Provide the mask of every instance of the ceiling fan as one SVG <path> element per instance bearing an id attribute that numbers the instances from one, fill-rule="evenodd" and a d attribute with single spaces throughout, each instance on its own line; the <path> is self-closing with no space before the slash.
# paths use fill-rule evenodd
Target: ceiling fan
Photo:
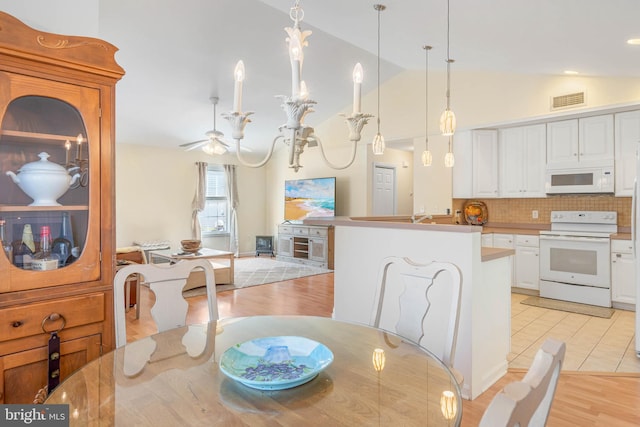
<path id="1" fill-rule="evenodd" d="M 215 154 L 220 155 L 224 154 L 231 149 L 233 149 L 229 143 L 222 139 L 225 135 L 216 129 L 216 108 L 219 98 L 217 97 L 211 97 L 210 99 L 213 105 L 213 130 L 208 131 L 204 134 L 208 138 L 179 145 L 182 147 L 186 147 L 186 151 L 190 151 L 201 147 L 207 154 Z"/>

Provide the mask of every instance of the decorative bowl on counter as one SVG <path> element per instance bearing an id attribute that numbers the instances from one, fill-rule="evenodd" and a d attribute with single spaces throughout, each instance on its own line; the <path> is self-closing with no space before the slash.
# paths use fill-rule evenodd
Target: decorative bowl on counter
<path id="1" fill-rule="evenodd" d="M 488 212 L 487 207 L 485 203 L 480 201 L 469 201 L 465 203 L 463 213 L 464 211 L 464 217 L 467 223 L 471 225 L 484 225 L 488 220 Z"/>
<path id="2" fill-rule="evenodd" d="M 25 164 L 18 171 L 18 175 L 10 171 L 6 172 L 18 186 L 22 191 L 34 200 L 29 206 L 60 206 L 57 199 L 64 195 L 68 190 L 80 177 L 80 173 L 71 176 L 68 171 L 61 165 L 48 161 L 49 154 L 45 152 L 39 153 L 40 160 Z"/>

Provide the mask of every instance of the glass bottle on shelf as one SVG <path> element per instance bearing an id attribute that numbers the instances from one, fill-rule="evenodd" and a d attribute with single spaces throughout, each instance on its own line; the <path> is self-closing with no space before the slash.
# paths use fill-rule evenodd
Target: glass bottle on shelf
<path id="1" fill-rule="evenodd" d="M 57 269 L 59 264 L 59 257 L 51 252 L 51 234 L 49 226 L 41 226 L 40 233 L 40 249 L 33 257 L 31 270 L 41 271 Z"/>
<path id="2" fill-rule="evenodd" d="M 8 259 L 13 263 L 13 248 L 11 243 L 7 241 L 6 236 L 6 232 L 5 228 L 6 226 L 6 222 L 4 219 L 0 219 L 0 240 L 3 249 Z"/>
<path id="3" fill-rule="evenodd" d="M 23 229 L 22 238 L 13 242 L 13 264 L 17 267 L 28 270 L 30 270 L 33 257 L 35 250 L 35 245 L 31 225 L 26 223 Z"/>
<path id="4" fill-rule="evenodd" d="M 51 251 L 59 257 L 59 268 L 69 264 L 75 260 L 75 257 L 73 257 L 71 251 L 73 247 L 73 238 L 71 230 L 71 223 L 69 214 L 65 211 L 63 215 L 60 234 L 53 242 Z"/>

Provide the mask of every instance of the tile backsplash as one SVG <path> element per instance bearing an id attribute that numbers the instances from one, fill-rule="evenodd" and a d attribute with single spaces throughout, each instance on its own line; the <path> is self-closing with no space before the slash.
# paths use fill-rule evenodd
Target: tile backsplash
<path id="1" fill-rule="evenodd" d="M 631 227 L 631 197 L 615 197 L 611 195 L 560 195 L 543 198 L 481 199 L 453 199 L 452 205 L 453 211 L 462 210 L 466 200 L 478 200 L 484 202 L 487 206 L 489 223 L 550 224 L 550 211 L 559 210 L 581 210 L 616 211 L 618 215 L 618 227 Z M 533 220 L 532 215 L 533 210 L 538 210 L 538 218 Z"/>

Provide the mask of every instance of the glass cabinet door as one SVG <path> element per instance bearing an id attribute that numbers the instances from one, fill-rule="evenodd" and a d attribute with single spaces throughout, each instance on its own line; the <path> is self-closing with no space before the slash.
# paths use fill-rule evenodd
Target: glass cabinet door
<path id="1" fill-rule="evenodd" d="M 0 100 L 0 228 L 3 250 L 0 256 L 0 270 L 8 270 L 8 284 L 0 283 L 0 291 L 20 290 L 43 287 L 43 275 L 47 275 L 46 286 L 99 279 L 100 227 L 99 195 L 100 186 L 99 95 L 97 90 L 53 82 L 35 84 L 37 80 L 24 76 L 0 72 L 0 87 L 7 78 L 11 84 L 10 98 Z"/>

